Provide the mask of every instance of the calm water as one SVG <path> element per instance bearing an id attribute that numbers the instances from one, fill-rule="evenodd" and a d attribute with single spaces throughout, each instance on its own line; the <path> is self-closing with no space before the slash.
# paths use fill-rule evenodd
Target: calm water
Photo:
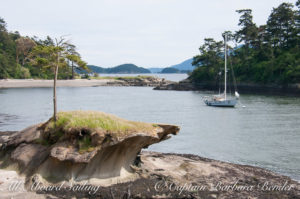
<path id="1" fill-rule="evenodd" d="M 300 181 L 300 98 L 246 95 L 241 95 L 241 103 L 247 107 L 245 109 L 240 105 L 234 109 L 215 108 L 204 105 L 201 98 L 208 93 L 198 92 L 156 91 L 146 87 L 91 87 L 87 88 L 58 88 L 58 110 L 97 110 L 112 113 L 128 119 L 149 122 L 166 123 L 175 124 L 181 126 L 180 134 L 171 139 L 150 147 L 150 150 L 166 152 L 189 153 L 220 160 L 263 167 L 289 176 Z M 0 131 L 9 130 L 20 130 L 32 124 L 48 120 L 52 113 L 52 88 L 21 88 L 19 89 L 0 89 Z"/>

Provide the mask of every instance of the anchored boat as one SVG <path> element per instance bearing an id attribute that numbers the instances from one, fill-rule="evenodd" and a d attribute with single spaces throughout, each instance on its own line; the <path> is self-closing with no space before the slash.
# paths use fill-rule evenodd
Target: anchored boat
<path id="1" fill-rule="evenodd" d="M 204 100 L 205 104 L 209 106 L 222 107 L 235 107 L 236 103 L 237 105 L 237 100 L 239 99 L 239 95 L 235 87 L 235 98 L 232 98 L 230 95 L 228 98 L 227 93 L 227 36 L 225 33 L 224 40 L 225 45 L 224 52 L 225 61 L 224 80 L 224 92 L 223 94 L 215 95 L 209 98 Z"/>

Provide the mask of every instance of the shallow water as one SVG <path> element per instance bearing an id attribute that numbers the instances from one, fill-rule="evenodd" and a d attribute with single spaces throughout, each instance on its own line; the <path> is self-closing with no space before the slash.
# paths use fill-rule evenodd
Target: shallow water
<path id="1" fill-rule="evenodd" d="M 289 176 L 300 181 L 300 98 L 251 95 L 241 95 L 240 103 L 235 109 L 207 107 L 201 99 L 208 93 L 185 91 L 156 91 L 146 87 L 84 87 L 82 88 L 58 88 L 58 110 L 97 110 L 112 113 L 128 119 L 147 122 L 166 123 L 175 124 L 181 126 L 181 130 L 179 134 L 171 139 L 152 146 L 148 150 L 165 152 L 188 153 L 225 161 L 263 167 Z M 0 89 L 0 131 L 11 130 L 20 130 L 30 125 L 47 120 L 52 115 L 52 88 L 15 88 L 13 89 Z M 243 104 L 247 108 L 242 108 Z"/>

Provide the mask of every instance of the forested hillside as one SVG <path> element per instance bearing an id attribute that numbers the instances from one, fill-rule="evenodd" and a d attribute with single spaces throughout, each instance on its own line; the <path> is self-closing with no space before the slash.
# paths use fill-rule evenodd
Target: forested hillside
<path id="1" fill-rule="evenodd" d="M 44 40 L 34 37 L 33 38 L 21 36 L 18 32 L 9 32 L 6 27 L 4 19 L 0 18 L 0 79 L 7 78 L 32 78 L 53 79 L 53 72 L 51 68 L 44 67 L 45 63 L 39 63 L 37 64 L 33 62 L 34 58 L 32 51 L 40 47 L 51 46 L 55 46 L 55 41 L 49 36 Z M 59 70 L 58 78 L 63 79 L 68 79 L 74 77 L 73 69 L 78 67 L 77 63 L 72 61 L 68 61 L 66 65 Z M 76 51 L 76 47 L 72 44 L 68 44 L 68 48 L 67 50 L 69 55 L 75 57 L 80 57 L 79 53 Z M 43 52 L 43 56 L 46 57 L 54 52 Z"/>
<path id="2" fill-rule="evenodd" d="M 147 73 L 151 73 L 151 71 L 145 68 L 136 66 L 137 65 L 131 64 L 123 64 L 114 67 L 108 68 L 104 68 L 99 66 L 91 65 L 87 65 L 87 67 L 91 70 L 89 71 L 95 73 L 110 74 L 134 74 Z M 87 71 L 81 70 L 77 70 L 78 73 L 88 72 Z"/>
<path id="3" fill-rule="evenodd" d="M 169 68 L 165 68 L 160 72 L 163 73 L 180 73 L 180 69 L 179 71 L 177 68 L 167 67 Z"/>
<path id="4" fill-rule="evenodd" d="M 121 64 L 123 65 L 116 66 L 112 68 L 108 68 L 106 69 L 106 73 L 122 73 L 126 74 L 135 73 L 150 73 L 152 72 L 147 69 L 140 67 L 137 66 L 133 64 Z"/>
<path id="5" fill-rule="evenodd" d="M 295 5 L 288 3 L 283 3 L 272 10 L 265 25 L 257 26 L 253 21 L 252 10 L 248 9 L 240 10 L 236 11 L 241 15 L 238 23 L 240 29 L 234 32 L 228 31 L 224 32 L 229 36 L 231 46 L 229 50 L 229 75 L 232 66 L 235 75 L 238 82 L 247 83 L 270 84 L 285 85 L 295 83 L 300 83 L 300 0 L 296 1 Z M 224 74 L 224 41 L 215 41 L 213 38 L 206 38 L 203 45 L 199 49 L 201 53 L 193 58 L 193 65 L 198 66 L 192 73 L 189 78 L 194 82 L 216 82 L 221 77 L 220 74 Z"/>

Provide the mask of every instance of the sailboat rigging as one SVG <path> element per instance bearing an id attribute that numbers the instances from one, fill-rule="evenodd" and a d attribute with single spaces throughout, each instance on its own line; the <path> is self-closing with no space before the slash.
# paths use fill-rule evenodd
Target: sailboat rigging
<path id="1" fill-rule="evenodd" d="M 224 57 L 225 61 L 224 68 L 225 68 L 224 73 L 224 93 L 222 94 L 216 95 L 214 96 L 210 99 L 206 99 L 204 100 L 205 104 L 209 106 L 222 107 L 235 107 L 236 103 L 237 105 L 237 100 L 239 99 L 239 95 L 236 88 L 236 84 L 234 81 L 235 87 L 235 98 L 228 97 L 227 94 L 227 34 L 225 34 L 224 39 Z M 235 79 L 233 75 L 234 80 L 235 82 Z M 232 72 L 233 74 L 233 69 Z"/>

